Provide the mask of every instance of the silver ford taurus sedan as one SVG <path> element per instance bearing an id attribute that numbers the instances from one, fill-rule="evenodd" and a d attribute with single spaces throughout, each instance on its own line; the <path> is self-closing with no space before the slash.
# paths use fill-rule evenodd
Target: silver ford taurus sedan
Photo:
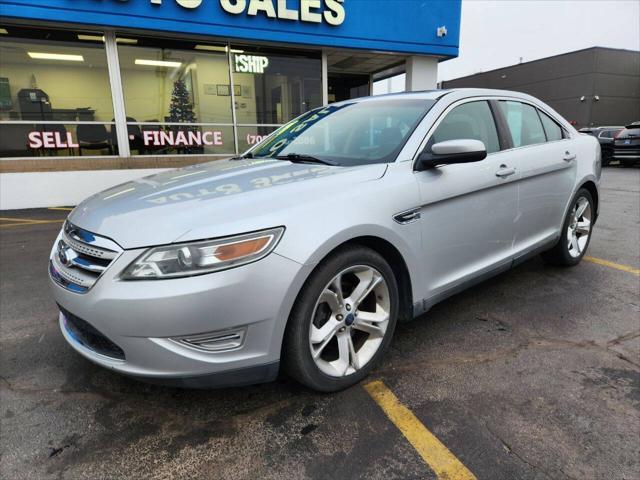
<path id="1" fill-rule="evenodd" d="M 304 385 L 322 391 L 335 391 L 354 384 L 370 373 L 390 343 L 397 322 L 411 320 L 442 299 L 539 253 L 553 265 L 575 266 L 586 252 L 598 211 L 598 184 L 601 170 L 599 145 L 593 137 L 581 135 L 549 106 L 527 95 L 507 91 L 464 89 L 390 95 L 346 101 L 310 111 L 280 128 L 241 157 L 170 171 L 118 186 L 89 198 L 72 211 L 52 249 L 49 267 L 62 333 L 72 347 L 91 361 L 120 373 L 175 386 L 202 387 L 256 383 L 274 379 L 281 368 Z"/>

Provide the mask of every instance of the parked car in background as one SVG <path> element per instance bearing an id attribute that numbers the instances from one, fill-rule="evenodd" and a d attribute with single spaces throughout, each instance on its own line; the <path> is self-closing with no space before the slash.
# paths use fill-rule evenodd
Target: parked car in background
<path id="1" fill-rule="evenodd" d="M 640 122 L 635 122 L 629 125 L 628 125 L 621 131 L 617 135 L 614 139 L 614 144 L 613 159 L 620 161 L 623 166 L 631 166 L 640 161 Z"/>
<path id="2" fill-rule="evenodd" d="M 53 294 L 60 309 L 59 324 L 67 343 L 89 360 L 117 372 L 176 386 L 201 387 L 255 383 L 275 379 L 281 366 L 300 383 L 324 392 L 346 388 L 367 376 L 389 346 L 397 321 L 411 320 L 445 298 L 540 253 L 550 264 L 576 266 L 586 253 L 599 210 L 600 148 L 594 138 L 582 135 L 548 105 L 523 93 L 483 89 L 460 89 L 387 95 L 350 100 L 311 110 L 282 127 L 238 158 L 201 164 L 132 181 L 88 198 L 71 212 L 51 251 L 49 269 Z"/>
<path id="3" fill-rule="evenodd" d="M 614 137 L 625 127 L 619 126 L 602 126 L 598 127 L 588 127 L 580 129 L 580 133 L 584 133 L 596 137 L 601 147 L 602 165 L 604 166 L 608 166 L 613 156 Z"/>

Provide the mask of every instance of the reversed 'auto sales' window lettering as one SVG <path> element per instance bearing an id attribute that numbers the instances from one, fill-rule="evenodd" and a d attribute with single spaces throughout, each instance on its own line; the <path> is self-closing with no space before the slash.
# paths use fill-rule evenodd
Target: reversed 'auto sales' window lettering
<path id="1" fill-rule="evenodd" d="M 431 100 L 407 98 L 385 99 L 368 102 L 351 102 L 335 104 L 312 111 L 287 124 L 271 136 L 268 140 L 251 151 L 255 158 L 294 155 L 312 156 L 322 160 L 328 160 L 339 165 L 347 166 L 393 162 L 416 126 L 436 101 Z"/>

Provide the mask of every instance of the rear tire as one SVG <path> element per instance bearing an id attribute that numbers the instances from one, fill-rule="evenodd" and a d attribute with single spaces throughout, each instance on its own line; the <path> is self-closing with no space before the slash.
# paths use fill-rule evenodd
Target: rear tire
<path id="1" fill-rule="evenodd" d="M 288 322 L 283 345 L 283 368 L 290 376 L 311 389 L 326 392 L 338 391 L 353 385 L 365 378 L 383 356 L 392 338 L 397 320 L 399 305 L 399 293 L 396 279 L 391 268 L 384 258 L 374 250 L 359 246 L 348 246 L 336 252 L 324 260 L 311 275 L 303 287 L 295 303 Z"/>
<path id="2" fill-rule="evenodd" d="M 557 243 L 553 248 L 542 254 L 542 258 L 548 263 L 558 266 L 573 266 L 578 264 L 585 254 L 590 242 L 595 214 L 594 202 L 591 194 L 587 189 L 581 188 L 572 199 L 569 209 L 564 220 L 560 237 Z"/>

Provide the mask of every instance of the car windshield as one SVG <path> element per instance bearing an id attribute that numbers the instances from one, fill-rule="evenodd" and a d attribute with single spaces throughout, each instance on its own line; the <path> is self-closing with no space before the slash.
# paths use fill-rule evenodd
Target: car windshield
<path id="1" fill-rule="evenodd" d="M 283 126 L 265 141 L 249 152 L 255 158 L 274 157 L 298 161 L 316 161 L 345 166 L 351 166 L 393 162 L 417 125 L 433 105 L 435 100 L 398 98 L 337 104 L 310 111 Z"/>
<path id="2" fill-rule="evenodd" d="M 619 137 L 617 138 L 634 137 L 640 137 L 640 125 L 630 125 L 625 128 L 625 129 L 621 131 Z"/>

